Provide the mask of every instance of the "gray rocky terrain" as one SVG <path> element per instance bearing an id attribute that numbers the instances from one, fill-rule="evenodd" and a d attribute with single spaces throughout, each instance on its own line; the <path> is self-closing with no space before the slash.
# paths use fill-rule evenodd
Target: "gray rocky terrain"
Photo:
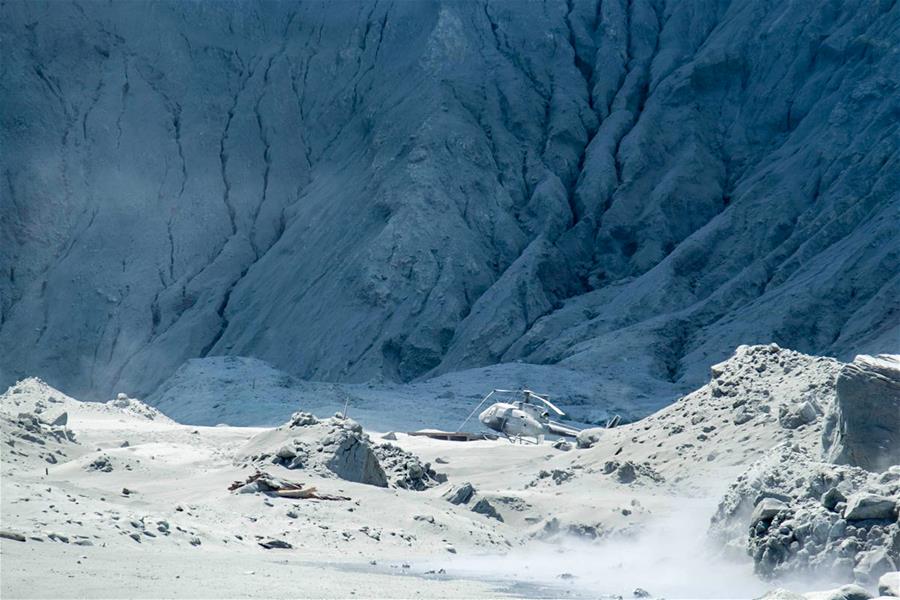
<path id="1" fill-rule="evenodd" d="M 707 365 L 727 357 L 738 344 L 767 342 L 848 360 L 856 353 L 895 352 L 900 344 L 900 133 L 898 129 L 900 4 L 887 0 L 819 2 L 617 0 L 425 2 L 53 2 L 6 0 L 0 3 L 0 172 L 0 384 L 35 375 L 82 398 L 150 394 L 189 358 L 250 355 L 303 380 L 400 382 L 494 364 L 541 364 L 615 383 L 627 371 L 632 389 L 604 395 L 630 402 L 650 392 L 668 400 L 705 382 Z"/>
<path id="2" fill-rule="evenodd" d="M 454 442 L 397 432 L 378 434 L 351 419 L 294 412 L 275 428 L 185 425 L 124 394 L 104 403 L 78 401 L 31 377 L 0 395 L 2 596 L 7 597 L 197 597 L 216 591 L 227 597 L 264 592 L 270 597 L 496 597 L 500 595 L 545 597 L 766 598 L 770 600 L 859 600 L 900 594 L 900 466 L 893 462 L 892 447 L 856 443 L 870 423 L 853 417 L 852 407 L 877 397 L 859 390 L 891 390 L 900 379 L 900 356 L 858 356 L 851 364 L 768 345 L 740 346 L 729 359 L 712 366 L 708 383 L 648 417 L 610 429 L 590 429 L 575 443 L 515 444 L 503 439 Z M 882 408 L 900 402 L 899 394 L 879 395 Z M 503 581 L 543 587 L 497 587 Z"/>

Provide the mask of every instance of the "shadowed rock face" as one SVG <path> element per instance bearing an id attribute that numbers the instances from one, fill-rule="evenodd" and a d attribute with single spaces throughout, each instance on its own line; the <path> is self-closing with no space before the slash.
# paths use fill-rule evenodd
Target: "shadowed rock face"
<path id="1" fill-rule="evenodd" d="M 515 359 L 589 371 L 625 361 L 649 379 L 694 385 L 738 344 L 773 341 L 808 352 L 848 355 L 896 349 L 900 326 L 900 239 L 900 141 L 897 131 L 900 5 L 888 1 L 808 2 L 623 0 L 552 2 L 133 3 L 18 2 L 0 6 L 4 58 L 0 78 L 0 171 L 0 346 L 0 385 L 33 373 L 74 393 L 150 392 L 187 358 L 223 354 L 256 356 L 300 377 L 337 381 L 400 380 Z"/>
<path id="2" fill-rule="evenodd" d="M 882 471 L 893 465 L 900 464 L 900 357 L 883 355 L 877 357 L 859 356 L 851 363 L 843 366 L 836 383 L 836 401 L 827 421 L 823 439 L 828 459 L 839 464 L 848 464 L 874 471 Z"/>

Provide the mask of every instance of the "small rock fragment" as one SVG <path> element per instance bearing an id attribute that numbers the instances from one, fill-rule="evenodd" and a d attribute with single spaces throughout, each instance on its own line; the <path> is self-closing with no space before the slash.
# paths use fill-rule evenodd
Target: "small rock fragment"
<path id="1" fill-rule="evenodd" d="M 264 548 L 269 549 L 290 549 L 294 547 L 291 544 L 283 540 L 273 539 L 269 539 L 261 541 L 257 543 Z"/>
<path id="2" fill-rule="evenodd" d="M 471 483 L 465 482 L 457 488 L 453 489 L 444 496 L 449 502 L 456 505 L 467 504 L 471 499 L 475 493 L 475 489 Z"/>
<path id="3" fill-rule="evenodd" d="M 26 540 L 25 536 L 21 534 L 14 532 L 6 530 L 0 530 L 0 538 L 3 538 L 21 542 L 25 542 Z"/>
<path id="4" fill-rule="evenodd" d="M 485 498 L 482 498 L 473 506 L 472 511 L 503 522 L 503 518 L 497 511 L 493 505 Z"/>

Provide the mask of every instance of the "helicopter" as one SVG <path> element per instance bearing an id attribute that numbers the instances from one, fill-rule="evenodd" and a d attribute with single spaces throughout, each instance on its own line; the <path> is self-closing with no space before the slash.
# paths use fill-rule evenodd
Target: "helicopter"
<path id="1" fill-rule="evenodd" d="M 551 420 L 551 413 L 561 417 L 566 414 L 544 396 L 527 389 L 519 390 L 494 389 L 486 395 L 460 426 L 459 431 L 493 394 L 522 394 L 521 399 L 510 402 L 496 402 L 480 413 L 479 419 L 485 426 L 506 436 L 511 441 L 526 442 L 533 438 L 535 444 L 542 443 L 545 435 L 551 434 L 569 437 L 577 437 L 579 430 Z"/>

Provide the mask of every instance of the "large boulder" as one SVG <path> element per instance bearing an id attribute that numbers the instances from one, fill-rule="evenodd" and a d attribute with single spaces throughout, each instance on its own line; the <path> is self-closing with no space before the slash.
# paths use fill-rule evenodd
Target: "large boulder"
<path id="1" fill-rule="evenodd" d="M 451 503 L 457 505 L 466 504 L 471 500 L 475 493 L 475 489 L 471 483 L 466 482 L 456 488 L 454 488 L 447 492 L 443 497 Z"/>
<path id="2" fill-rule="evenodd" d="M 756 506 L 751 516 L 750 525 L 755 526 L 759 521 L 770 522 L 779 512 L 788 510 L 788 505 L 784 502 L 775 498 L 763 498 Z"/>
<path id="3" fill-rule="evenodd" d="M 331 455 L 325 464 L 329 469 L 343 479 L 350 481 L 383 487 L 388 487 L 388 479 L 375 454 L 371 445 L 361 429 L 354 422 L 321 440 L 326 453 Z"/>
<path id="4" fill-rule="evenodd" d="M 858 493 L 850 496 L 844 511 L 844 518 L 849 521 L 872 519 L 893 519 L 896 513 L 896 499 L 876 494 L 866 493 Z"/>
<path id="5" fill-rule="evenodd" d="M 600 440 L 605 430 L 604 428 L 597 427 L 595 428 L 588 428 L 579 432 L 576 438 L 576 443 L 578 448 L 590 448 Z"/>
<path id="6" fill-rule="evenodd" d="M 840 464 L 847 464 L 861 467 L 871 471 L 882 471 L 895 464 L 900 464 L 900 355 L 879 355 L 875 357 L 860 355 L 842 369 L 836 383 L 836 401 L 828 417 L 823 435 L 823 444 L 827 460 Z"/>

